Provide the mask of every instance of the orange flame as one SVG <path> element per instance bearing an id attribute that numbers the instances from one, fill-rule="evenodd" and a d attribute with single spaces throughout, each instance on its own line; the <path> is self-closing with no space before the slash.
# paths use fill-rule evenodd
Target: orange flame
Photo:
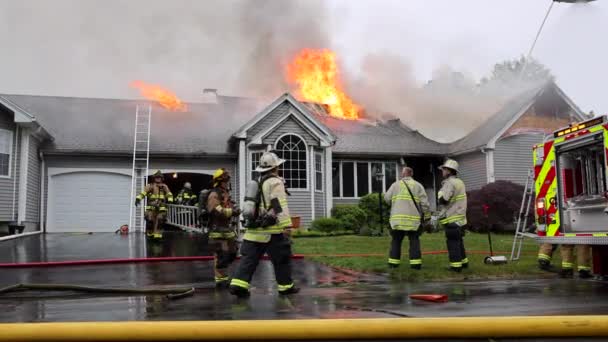
<path id="1" fill-rule="evenodd" d="M 158 85 L 148 84 L 142 81 L 133 81 L 130 85 L 131 87 L 139 89 L 142 96 L 148 99 L 155 101 L 163 107 L 171 111 L 187 111 L 187 105 L 180 100 L 174 93 Z"/>
<path id="2" fill-rule="evenodd" d="M 351 100 L 344 92 L 338 76 L 338 70 L 335 54 L 329 50 L 304 49 L 298 53 L 294 60 L 287 67 L 287 81 L 298 86 L 298 92 L 297 96 L 302 100 L 325 104 L 329 107 L 329 111 L 331 115 L 339 118 L 355 120 L 359 118 L 360 107 Z"/>

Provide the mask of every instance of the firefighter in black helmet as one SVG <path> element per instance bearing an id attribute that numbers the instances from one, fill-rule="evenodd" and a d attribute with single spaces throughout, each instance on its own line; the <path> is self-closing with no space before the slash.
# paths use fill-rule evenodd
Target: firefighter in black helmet
<path id="1" fill-rule="evenodd" d="M 169 188 L 164 182 L 164 177 L 161 171 L 157 170 L 153 175 L 153 183 L 147 185 L 143 190 L 136 198 L 135 204 L 136 206 L 145 198 L 147 198 L 147 203 L 145 209 L 146 229 L 146 233 L 148 237 L 156 239 L 162 239 L 162 234 L 160 230 L 166 218 L 167 208 L 165 203 L 173 203 L 173 196 Z"/>

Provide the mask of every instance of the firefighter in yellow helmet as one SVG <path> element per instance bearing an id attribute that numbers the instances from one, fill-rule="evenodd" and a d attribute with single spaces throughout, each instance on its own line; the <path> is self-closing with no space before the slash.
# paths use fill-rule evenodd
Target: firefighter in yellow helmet
<path id="1" fill-rule="evenodd" d="M 241 260 L 230 284 L 230 292 L 238 297 L 248 297 L 251 280 L 261 257 L 268 252 L 274 268 L 279 294 L 286 295 L 297 293 L 299 289 L 295 286 L 292 278 L 291 257 L 291 243 L 287 231 L 292 225 L 287 204 L 287 195 L 283 179 L 278 176 L 278 169 L 285 161 L 281 159 L 273 152 L 266 152 L 261 157 L 256 171 L 261 173 L 258 190 L 259 202 L 259 214 L 256 221 L 248 226 L 241 249 Z"/>
<path id="2" fill-rule="evenodd" d="M 145 208 L 146 230 L 147 236 L 156 239 L 162 239 L 162 234 L 160 230 L 165 220 L 167 211 L 166 203 L 173 203 L 173 196 L 169 188 L 164 182 L 164 177 L 161 171 L 157 170 L 153 175 L 153 183 L 146 185 L 142 192 L 137 196 L 135 204 L 137 206 L 145 198 L 147 198 L 147 203 Z"/>
<path id="3" fill-rule="evenodd" d="M 462 268 L 468 268 L 468 261 L 466 254 L 463 239 L 463 227 L 467 222 L 466 216 L 467 204 L 466 188 L 464 182 L 457 176 L 459 167 L 458 163 L 448 158 L 441 167 L 443 178 L 442 186 L 438 194 L 438 201 L 440 206 L 439 223 L 444 226 L 445 230 L 450 265 L 449 270 L 456 272 L 461 272 Z"/>
<path id="4" fill-rule="evenodd" d="M 215 258 L 214 268 L 216 288 L 227 288 L 229 284 L 228 267 L 236 260 L 237 254 L 237 238 L 236 229 L 238 229 L 238 220 L 233 220 L 240 215 L 240 210 L 235 207 L 230 195 L 230 175 L 228 171 L 222 168 L 215 171 L 212 181 L 212 188 L 207 195 L 206 206 L 208 215 L 209 245 L 214 254 Z"/>

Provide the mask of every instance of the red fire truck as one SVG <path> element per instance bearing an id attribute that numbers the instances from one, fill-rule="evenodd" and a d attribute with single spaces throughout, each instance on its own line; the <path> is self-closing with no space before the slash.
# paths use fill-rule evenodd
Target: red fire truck
<path id="1" fill-rule="evenodd" d="M 606 115 L 583 122 L 576 123 L 555 131 L 552 137 L 533 148 L 535 190 L 535 220 L 539 242 L 555 244 L 583 244 L 592 245 L 593 255 L 593 273 L 600 275 L 608 275 L 608 199 L 607 176 L 608 144 L 608 121 Z"/>

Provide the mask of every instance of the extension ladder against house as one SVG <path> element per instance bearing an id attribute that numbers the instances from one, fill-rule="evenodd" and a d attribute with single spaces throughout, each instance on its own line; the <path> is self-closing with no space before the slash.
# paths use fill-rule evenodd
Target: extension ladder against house
<path id="1" fill-rule="evenodd" d="M 531 168 L 528 173 L 517 221 L 515 234 L 513 242 L 510 260 L 513 261 L 519 260 L 524 238 L 529 237 L 534 237 L 534 234 L 527 232 L 528 217 L 530 213 L 530 208 L 533 202 L 535 196 L 534 179 L 534 172 Z"/>
<path id="2" fill-rule="evenodd" d="M 149 170 L 150 129 L 152 109 L 150 105 L 146 106 L 137 105 L 135 113 L 134 143 L 133 148 L 132 179 L 131 192 L 130 211 L 129 226 L 132 231 L 141 232 L 145 230 L 144 214 L 145 200 L 141 203 L 139 207 L 135 207 L 135 199 L 138 193 L 142 191 L 147 184 L 147 178 Z"/>

